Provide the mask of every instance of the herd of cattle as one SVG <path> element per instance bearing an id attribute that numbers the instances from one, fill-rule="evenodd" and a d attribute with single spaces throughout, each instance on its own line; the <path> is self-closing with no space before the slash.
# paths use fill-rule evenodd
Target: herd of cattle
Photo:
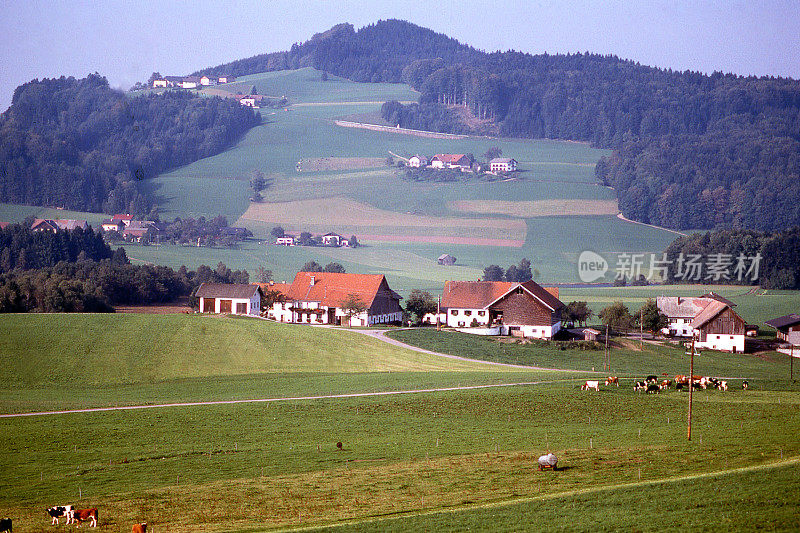
<path id="1" fill-rule="evenodd" d="M 90 521 L 90 527 L 97 527 L 98 519 L 98 508 L 81 509 L 77 509 L 70 505 L 65 506 L 57 506 L 51 507 L 46 510 L 47 514 L 51 517 L 51 525 L 58 525 L 61 518 L 66 518 L 66 524 L 77 523 L 79 528 L 83 522 Z M 4 518 L 0 520 L 0 533 L 5 532 L 13 533 L 12 528 L 12 520 L 9 518 Z M 132 533 L 147 533 L 147 523 L 137 523 L 132 526 Z"/>
<path id="2" fill-rule="evenodd" d="M 638 380 L 634 382 L 634 391 L 642 391 L 653 394 L 672 387 L 674 383 L 676 390 L 687 390 L 690 386 L 696 389 L 700 389 L 705 390 L 709 388 L 716 389 L 722 391 L 728 391 L 728 382 L 718 378 L 703 376 L 697 376 L 675 375 L 674 380 L 666 379 L 661 379 L 657 376 L 651 375 L 646 377 L 642 382 Z M 601 382 L 598 380 L 588 380 L 581 386 L 581 390 L 587 390 L 592 389 L 599 392 Z M 619 387 L 619 378 L 616 376 L 609 376 L 605 381 L 605 386 L 614 385 Z M 742 384 L 743 389 L 748 389 L 748 381 L 744 380 Z"/>

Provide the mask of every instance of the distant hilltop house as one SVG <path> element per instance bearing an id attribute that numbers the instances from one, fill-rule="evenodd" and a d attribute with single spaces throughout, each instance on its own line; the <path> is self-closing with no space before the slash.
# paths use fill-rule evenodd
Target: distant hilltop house
<path id="1" fill-rule="evenodd" d="M 517 170 L 517 163 L 515 159 L 509 158 L 494 158 L 489 162 L 490 172 L 513 172 Z"/>
<path id="2" fill-rule="evenodd" d="M 794 346 L 800 346 L 800 314 L 794 313 L 767 321 L 766 324 L 776 329 L 777 331 L 777 339 L 781 340 Z"/>
<path id="3" fill-rule="evenodd" d="M 349 247 L 349 240 L 336 233 L 329 233 L 322 236 L 322 240 L 323 244 L 327 246 L 344 247 Z"/>
<path id="4" fill-rule="evenodd" d="M 285 236 L 276 238 L 275 245 L 290 246 L 295 246 L 296 240 L 294 236 L 288 235 L 283 235 Z"/>
<path id="5" fill-rule="evenodd" d="M 428 159 L 424 156 L 415 155 L 410 157 L 408 161 L 408 166 L 414 168 L 419 168 L 424 167 L 428 165 Z"/>
<path id="6" fill-rule="evenodd" d="M 399 302 L 402 298 L 390 288 L 384 276 L 346 273 L 298 272 L 291 286 L 282 295 L 282 301 L 275 302 L 267 313 L 268 317 L 280 322 L 361 326 L 388 323 L 398 323 L 402 321 L 402 309 Z M 347 307 L 354 299 L 363 307 L 363 311 L 356 313 Z M 284 289 L 275 287 L 279 291 Z"/>
<path id="7" fill-rule="evenodd" d="M 203 313 L 229 314 L 259 316 L 263 294 L 259 284 L 236 284 L 202 283 L 195 294 L 199 301 L 199 309 Z"/>
<path id="8" fill-rule="evenodd" d="M 178 87 L 186 89 L 193 89 L 202 86 L 211 86 L 219 84 L 229 83 L 236 80 L 231 76 L 222 76 L 214 77 L 204 76 L 200 77 L 196 76 L 165 76 L 165 77 L 153 80 L 152 84 L 153 88 L 167 88 Z"/>
<path id="9" fill-rule="evenodd" d="M 450 266 L 454 265 L 456 261 L 455 257 L 449 254 L 443 254 L 439 256 L 438 260 L 438 264 L 441 265 Z"/>
<path id="10" fill-rule="evenodd" d="M 445 168 L 470 169 L 473 162 L 472 158 L 465 154 L 437 154 L 430 160 L 430 167 L 439 169 Z"/>
<path id="11" fill-rule="evenodd" d="M 76 229 L 88 230 L 90 228 L 86 220 L 65 219 L 35 219 L 31 226 L 31 230 L 36 232 L 45 231 L 54 233 L 60 231 L 70 231 Z"/>
<path id="12" fill-rule="evenodd" d="M 445 316 L 446 325 L 464 332 L 488 335 L 509 335 L 527 338 L 550 339 L 560 330 L 562 322 L 562 311 L 565 306 L 558 298 L 558 288 L 545 289 L 532 280 L 523 283 L 482 281 L 446 281 L 441 300 L 441 310 Z"/>
<path id="13" fill-rule="evenodd" d="M 238 100 L 241 105 L 249 107 L 258 108 L 261 101 L 264 98 L 263 95 L 237 94 L 233 96 Z"/>

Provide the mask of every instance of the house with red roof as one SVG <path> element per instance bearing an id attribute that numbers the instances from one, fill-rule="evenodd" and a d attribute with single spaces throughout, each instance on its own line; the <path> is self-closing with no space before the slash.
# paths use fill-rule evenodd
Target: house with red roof
<path id="1" fill-rule="evenodd" d="M 532 280 L 524 283 L 487 281 L 449 281 L 445 283 L 440 306 L 443 313 L 446 317 L 446 325 L 465 332 L 474 333 L 518 336 L 528 338 L 551 339 L 561 328 L 563 304 L 558 298 L 558 288 L 545 289 Z"/>
<path id="2" fill-rule="evenodd" d="M 279 307 L 274 306 L 269 314 L 277 321 L 294 323 L 366 326 L 375 324 L 396 323 L 402 321 L 401 297 L 389 287 L 388 283 L 383 275 L 317 272 L 299 272 L 286 293 L 286 299 Z M 347 306 L 354 299 L 364 306 L 364 311 L 354 315 Z"/>
<path id="3" fill-rule="evenodd" d="M 466 154 L 437 154 L 430 160 L 430 167 L 435 168 L 452 168 L 467 169 L 471 168 L 472 162 L 472 158 Z"/>

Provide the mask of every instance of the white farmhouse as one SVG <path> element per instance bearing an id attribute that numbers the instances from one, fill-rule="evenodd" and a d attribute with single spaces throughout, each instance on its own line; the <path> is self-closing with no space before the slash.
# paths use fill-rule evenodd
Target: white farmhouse
<path id="1" fill-rule="evenodd" d="M 199 299 L 199 310 L 204 313 L 229 314 L 259 316 L 261 303 L 262 291 L 258 284 L 236 284 L 202 283 L 195 294 Z"/>

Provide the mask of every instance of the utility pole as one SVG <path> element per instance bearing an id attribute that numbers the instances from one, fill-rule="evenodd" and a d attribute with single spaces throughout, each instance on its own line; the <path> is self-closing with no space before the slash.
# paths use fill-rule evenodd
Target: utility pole
<path id="1" fill-rule="evenodd" d="M 687 436 L 687 440 L 691 441 L 692 416 L 693 396 L 694 383 L 693 376 L 693 372 L 695 349 L 695 336 L 693 332 L 690 359 L 690 364 L 689 387 L 690 385 L 689 394 L 688 423 Z"/>
<path id="2" fill-rule="evenodd" d="M 436 321 L 437 331 L 441 331 L 440 316 L 440 306 L 441 298 L 440 295 L 437 299 L 437 306 Z"/>
<path id="3" fill-rule="evenodd" d="M 640 308 L 640 348 L 644 347 L 643 346 L 643 308 L 644 307 Z"/>
<path id="4" fill-rule="evenodd" d="M 608 349 L 609 341 L 609 326 L 607 323 L 606 328 L 605 340 L 604 361 L 604 370 L 608 365 L 608 371 L 610 371 L 610 361 Z"/>
<path id="5" fill-rule="evenodd" d="M 793 363 L 794 355 L 793 357 L 794 348 L 794 344 L 790 342 L 790 347 L 791 345 L 790 352 L 790 382 L 793 381 Z"/>

